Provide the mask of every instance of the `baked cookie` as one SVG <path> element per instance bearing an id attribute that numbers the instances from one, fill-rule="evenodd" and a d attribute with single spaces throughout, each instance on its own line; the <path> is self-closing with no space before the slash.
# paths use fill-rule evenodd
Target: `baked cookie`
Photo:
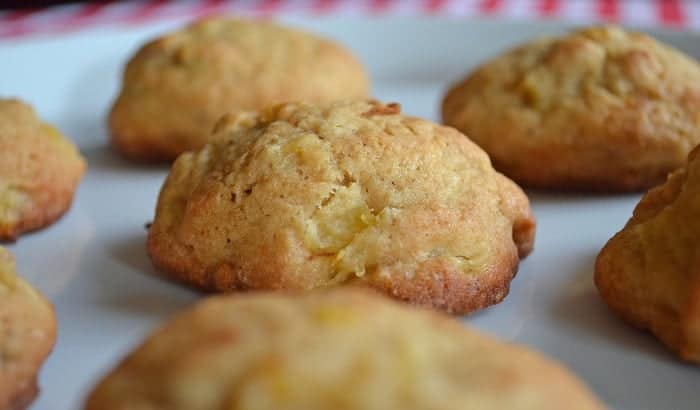
<path id="1" fill-rule="evenodd" d="M 595 282 L 605 302 L 627 321 L 638 327 L 649 330 L 682 358 L 700 364 L 700 243 L 697 239 L 700 235 L 700 149 L 696 148 L 689 156 L 687 166 L 673 173 L 665 184 L 650 191 L 643 197 L 626 226 L 609 241 L 598 256 L 595 269 Z"/>
<path id="2" fill-rule="evenodd" d="M 26 282 L 16 276 L 14 262 L 9 252 L 0 246 L 0 409 L 17 410 L 26 408 L 38 394 L 37 375 L 42 364 L 52 349 L 56 338 L 56 323 L 52 307 L 43 297 Z"/>
<path id="3" fill-rule="evenodd" d="M 561 366 L 533 351 L 486 337 L 445 316 L 400 305 L 365 291 L 345 289 L 301 295 L 257 294 L 212 297 L 176 317 L 149 337 L 144 344 L 131 354 L 94 389 L 85 406 L 87 410 L 163 409 L 175 410 L 211 409 L 344 410 L 492 409 L 531 410 L 562 409 L 599 409 L 603 408 L 583 384 Z"/>
<path id="4" fill-rule="evenodd" d="M 12 99 L 0 99 L 0 240 L 14 240 L 22 233 L 45 227 L 56 220 L 70 208 L 74 193 L 86 167 L 86 163 L 74 145 L 60 134 L 54 127 L 41 121 L 31 107 L 18 100 Z"/>
<path id="5" fill-rule="evenodd" d="M 519 262 L 533 247 L 535 224 L 527 198 L 515 184 L 492 169 L 487 155 L 458 131 L 420 119 L 400 116 L 398 105 L 369 102 L 338 102 L 326 105 L 284 104 L 255 114 L 232 114 L 219 121 L 212 143 L 200 151 L 183 154 L 177 159 L 162 189 L 148 240 L 148 250 L 155 265 L 173 278 L 206 290 L 226 291 L 237 289 L 313 289 L 351 283 L 377 288 L 402 300 L 463 314 L 498 302 L 506 295 Z"/>
<path id="6" fill-rule="evenodd" d="M 450 90 L 443 101 L 442 112 L 444 122 L 461 130 L 490 154 L 496 168 L 516 181 L 529 186 L 543 188 L 609 191 L 629 191 L 645 189 L 663 182 L 668 173 L 682 166 L 689 151 L 700 142 L 700 65 L 686 55 L 643 34 L 625 31 L 615 27 L 582 29 L 560 38 L 545 38 L 528 43 L 487 62 Z"/>
<path id="7" fill-rule="evenodd" d="M 199 21 L 181 30 L 156 39 L 143 46 L 129 62 L 124 73 L 123 86 L 109 116 L 112 146 L 129 158 L 142 160 L 174 160 L 181 152 L 201 148 L 206 142 L 216 121 L 224 114 L 231 111 L 255 111 L 270 105 L 290 101 L 327 102 L 347 98 L 366 98 L 369 91 L 368 78 L 361 64 L 348 50 L 326 39 L 264 21 L 250 21 L 218 17 Z"/>

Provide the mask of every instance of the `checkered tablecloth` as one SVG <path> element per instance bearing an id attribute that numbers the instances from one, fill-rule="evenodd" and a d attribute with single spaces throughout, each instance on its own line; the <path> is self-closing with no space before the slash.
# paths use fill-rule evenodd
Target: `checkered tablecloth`
<path id="1" fill-rule="evenodd" d="M 40 34 L 48 34 L 79 30 L 90 26 L 122 24 L 126 25 L 141 24 L 155 20 L 180 17 L 201 17 L 212 13 L 227 12 L 254 15 L 299 14 L 352 16 L 400 14 L 405 15 L 485 16 L 518 19 L 542 18 L 559 19 L 582 23 L 607 22 L 651 27 L 662 26 L 700 30 L 700 0 L 179 0 L 134 0 L 97 3 L 76 4 L 38 9 L 0 12 L 0 37 L 8 38 Z"/>

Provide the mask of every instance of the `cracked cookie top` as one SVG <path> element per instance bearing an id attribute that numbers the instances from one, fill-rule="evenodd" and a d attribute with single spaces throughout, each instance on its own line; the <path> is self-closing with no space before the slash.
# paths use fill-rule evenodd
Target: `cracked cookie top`
<path id="1" fill-rule="evenodd" d="M 212 142 L 199 152 L 182 154 L 174 165 L 160 195 L 155 220 L 149 232 L 149 250 L 156 265 L 175 278 L 203 288 L 215 290 L 277 288 L 309 289 L 350 283 L 373 286 L 402 299 L 455 312 L 468 312 L 502 300 L 521 258 L 531 250 L 535 227 L 526 196 L 514 183 L 493 170 L 486 154 L 458 131 L 420 119 L 400 115 L 399 105 L 374 102 L 340 102 L 327 105 L 287 104 L 272 107 L 259 114 L 232 114 L 221 119 L 216 128 Z"/>
<path id="2" fill-rule="evenodd" d="M 583 29 L 560 37 L 535 40 L 500 55 L 478 68 L 448 92 L 443 102 L 442 112 L 445 123 L 461 130 L 488 152 L 497 168 L 516 181 L 527 185 L 546 188 L 620 191 L 646 189 L 664 181 L 668 173 L 682 166 L 689 151 L 700 142 L 700 66 L 692 58 L 644 34 L 626 31 L 616 27 L 596 27 Z"/>
<path id="3" fill-rule="evenodd" d="M 249 20 L 226 17 L 210 17 L 158 38 L 144 45 L 131 59 L 125 69 L 122 89 L 110 113 L 109 122 L 113 146 L 128 157 L 144 160 L 173 160 L 184 151 L 201 148 L 205 144 L 213 126 L 220 117 L 231 110 L 258 110 L 270 105 L 291 101 L 328 102 L 344 98 L 367 98 L 369 91 L 369 80 L 361 63 L 345 47 L 325 38 L 263 20 Z"/>

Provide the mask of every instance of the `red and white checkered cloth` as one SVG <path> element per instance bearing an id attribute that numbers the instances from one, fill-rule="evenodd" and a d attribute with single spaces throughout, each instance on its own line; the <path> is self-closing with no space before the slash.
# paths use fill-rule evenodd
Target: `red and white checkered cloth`
<path id="1" fill-rule="evenodd" d="M 32 10 L 0 12 L 0 38 L 14 37 L 79 30 L 86 27 L 108 24 L 140 24 L 155 20 L 180 17 L 199 17 L 210 14 L 224 12 L 257 15 L 272 15 L 284 13 L 322 15 L 349 15 L 354 16 L 391 14 L 410 15 L 482 16 L 524 19 L 533 18 L 561 19 L 576 22 L 610 22 L 640 26 L 669 26 L 680 28 L 700 30 L 700 0 L 178 0 L 132 0 L 59 6 Z"/>

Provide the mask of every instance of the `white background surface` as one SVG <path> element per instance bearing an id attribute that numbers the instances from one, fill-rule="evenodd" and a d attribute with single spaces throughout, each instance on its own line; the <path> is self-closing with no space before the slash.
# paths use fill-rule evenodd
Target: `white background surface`
<path id="1" fill-rule="evenodd" d="M 202 296 L 155 277 L 145 250 L 145 223 L 152 219 L 156 197 L 168 168 L 130 164 L 109 151 L 104 123 L 106 113 L 117 90 L 123 64 L 142 42 L 177 23 L 173 22 L 137 28 L 102 28 L 70 35 L 0 42 L 0 95 L 20 97 L 34 105 L 40 114 L 78 142 L 90 165 L 69 215 L 47 229 L 24 237 L 8 247 L 17 257 L 19 271 L 54 302 L 59 320 L 59 340 L 41 375 L 42 394 L 32 409 L 51 410 L 80 409 L 84 396 L 95 381 L 159 322 Z M 502 303 L 466 318 L 466 322 L 504 339 L 530 345 L 565 363 L 589 384 L 595 392 L 615 409 L 692 409 L 700 406 L 700 369 L 678 362 L 648 334 L 632 329 L 611 315 L 599 298 L 592 283 L 593 262 L 601 246 L 627 221 L 639 195 L 561 195 L 529 192 L 538 222 L 535 252 L 523 262 L 508 297 Z M 446 20 L 387 19 L 379 20 L 318 19 L 290 21 L 333 37 L 352 48 L 369 65 L 377 98 L 401 102 L 405 112 L 437 120 L 439 101 L 446 87 L 480 61 L 510 45 L 543 33 L 558 32 L 563 28 L 553 24 L 524 24 Z M 668 33 L 663 37 L 697 57 L 700 53 L 700 36 Z"/>

